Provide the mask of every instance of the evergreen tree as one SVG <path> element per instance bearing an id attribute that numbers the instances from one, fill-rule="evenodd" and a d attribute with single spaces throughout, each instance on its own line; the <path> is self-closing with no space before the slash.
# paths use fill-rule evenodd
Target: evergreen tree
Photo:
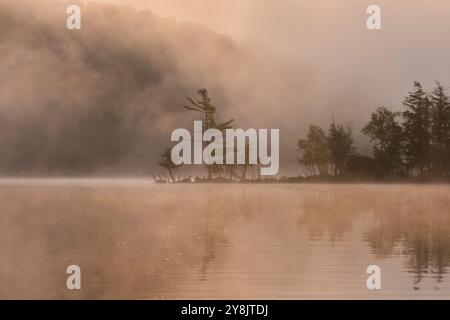
<path id="1" fill-rule="evenodd" d="M 389 176 L 399 172 L 402 166 L 401 153 L 402 129 L 397 120 L 401 113 L 391 111 L 384 107 L 381 107 L 371 114 L 371 118 L 369 122 L 361 131 L 370 138 L 370 141 L 375 143 L 373 150 L 376 166 L 377 176 Z"/>
<path id="2" fill-rule="evenodd" d="M 431 165 L 431 150 L 430 146 L 431 136 L 431 101 L 423 89 L 421 84 L 418 82 L 414 82 L 414 91 L 409 93 L 409 95 L 404 100 L 403 104 L 406 109 L 403 113 L 404 125 L 404 155 L 408 168 L 416 172 L 420 177 L 424 177 L 429 173 Z"/>
<path id="3" fill-rule="evenodd" d="M 204 114 L 204 118 L 203 129 L 205 131 L 209 129 L 217 129 L 222 131 L 222 132 L 231 127 L 228 126 L 235 120 L 230 120 L 224 123 L 217 124 L 215 116 L 216 108 L 212 104 L 207 89 L 200 89 L 196 92 L 200 97 L 199 101 L 188 97 L 187 99 L 189 103 L 188 105 L 184 105 L 183 107 L 191 111 L 199 112 Z M 224 170 L 223 166 L 215 164 L 211 165 L 206 165 L 208 172 L 208 179 L 211 180 L 214 172 L 214 174 L 219 174 Z"/>
<path id="4" fill-rule="evenodd" d="M 449 167 L 448 163 L 450 159 L 449 155 L 450 147 L 450 105 L 449 98 L 446 94 L 445 90 L 439 82 L 436 82 L 436 87 L 431 95 L 432 107 L 431 115 L 432 127 L 433 159 L 433 168 L 436 175 L 447 174 Z"/>

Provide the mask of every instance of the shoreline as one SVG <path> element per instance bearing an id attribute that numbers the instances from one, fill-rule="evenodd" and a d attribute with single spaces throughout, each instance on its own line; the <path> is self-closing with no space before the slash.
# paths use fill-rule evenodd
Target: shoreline
<path id="1" fill-rule="evenodd" d="M 156 182 L 150 177 L 141 176 L 137 177 L 124 176 L 120 177 L 106 177 L 102 176 L 96 177 L 47 177 L 44 176 L 40 177 L 0 177 L 0 186 L 30 184 L 42 185 L 42 183 L 52 185 L 76 185 L 80 183 L 84 184 L 87 183 L 97 185 L 103 185 L 118 182 L 122 185 L 209 185 L 270 185 L 277 184 L 282 185 L 311 184 L 346 185 L 419 185 L 450 185 L 450 181 L 435 181 L 431 180 L 425 181 L 420 181 L 412 179 L 394 180 L 333 179 L 290 178 L 269 179 L 238 181 L 233 181 L 222 179 L 205 180 L 186 182 L 188 181 L 164 182 Z"/>

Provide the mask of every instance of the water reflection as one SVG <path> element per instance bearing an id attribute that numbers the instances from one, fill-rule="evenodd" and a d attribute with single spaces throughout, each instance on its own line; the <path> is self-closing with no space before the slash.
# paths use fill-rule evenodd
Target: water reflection
<path id="1" fill-rule="evenodd" d="M 127 298 L 133 299 L 238 298 L 248 299 L 269 298 L 407 298 L 414 294 L 418 297 L 450 297 L 450 282 L 446 275 L 450 265 L 450 189 L 446 186 L 372 185 L 205 185 L 157 186 L 140 182 L 120 181 L 53 183 L 35 181 L 31 184 L 0 183 L 0 297 L 5 298 L 84 299 Z M 70 263 L 82 266 L 84 290 L 71 293 L 65 289 L 65 269 Z M 366 266 L 379 263 L 383 272 L 383 289 L 380 293 L 369 292 L 365 286 Z"/>
<path id="2" fill-rule="evenodd" d="M 330 243 L 343 238 L 343 234 L 351 232 L 357 219 L 366 219 L 371 222 L 366 224 L 361 238 L 369 244 L 372 253 L 378 257 L 388 259 L 398 254 L 407 257 L 407 270 L 414 275 L 413 288 L 416 290 L 420 289 L 420 281 L 429 274 L 439 283 L 443 281 L 450 263 L 450 195 L 448 187 L 412 186 L 386 186 L 386 190 L 375 187 L 365 187 L 361 189 L 345 186 L 341 188 L 336 188 L 333 193 L 319 192 L 312 193 L 301 202 L 301 213 L 299 217 L 299 224 L 307 226 L 311 238 L 324 238 L 324 232 L 328 231 Z"/>
<path id="3" fill-rule="evenodd" d="M 432 192 L 428 189 L 426 194 L 419 193 L 404 198 L 402 202 L 396 201 L 395 196 L 401 197 L 400 194 L 390 196 L 388 200 L 395 205 L 388 209 L 374 207 L 375 213 L 375 221 L 365 236 L 365 240 L 369 243 L 374 253 L 384 257 L 388 257 L 398 251 L 409 258 L 407 262 L 409 271 L 415 275 L 414 287 L 418 289 L 422 279 L 429 274 L 438 282 L 442 282 L 450 263 L 450 220 L 448 194 L 443 194 L 438 191 Z"/>

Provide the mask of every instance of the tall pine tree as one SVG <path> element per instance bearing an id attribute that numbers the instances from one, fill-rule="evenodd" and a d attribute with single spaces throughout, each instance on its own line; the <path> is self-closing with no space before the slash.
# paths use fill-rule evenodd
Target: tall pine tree
<path id="1" fill-rule="evenodd" d="M 428 96 L 419 82 L 414 82 L 414 91 L 409 93 L 403 103 L 406 110 L 403 112 L 404 126 L 404 152 L 406 163 L 409 169 L 415 171 L 415 173 L 421 177 L 425 177 L 429 173 L 431 166 L 431 102 Z"/>
<path id="2" fill-rule="evenodd" d="M 432 132 L 433 154 L 433 170 L 436 175 L 440 176 L 447 173 L 449 168 L 450 152 L 450 102 L 445 90 L 439 82 L 436 82 L 436 87 L 431 95 L 432 107 L 431 119 L 432 121 Z"/>

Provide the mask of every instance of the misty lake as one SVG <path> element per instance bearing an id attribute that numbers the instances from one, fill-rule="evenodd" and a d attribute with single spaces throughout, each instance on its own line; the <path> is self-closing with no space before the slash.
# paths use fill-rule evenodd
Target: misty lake
<path id="1" fill-rule="evenodd" d="M 271 184 L 156 185 L 146 180 L 0 180 L 0 298 L 77 299 L 320 299 L 371 298 L 375 299 L 410 298 L 450 298 L 450 197 L 450 187 L 445 185 Z M 70 265 L 80 265 L 82 276 L 82 291 L 66 290 L 66 268 Z M 382 290 L 367 290 L 368 265 L 380 265 Z"/>

